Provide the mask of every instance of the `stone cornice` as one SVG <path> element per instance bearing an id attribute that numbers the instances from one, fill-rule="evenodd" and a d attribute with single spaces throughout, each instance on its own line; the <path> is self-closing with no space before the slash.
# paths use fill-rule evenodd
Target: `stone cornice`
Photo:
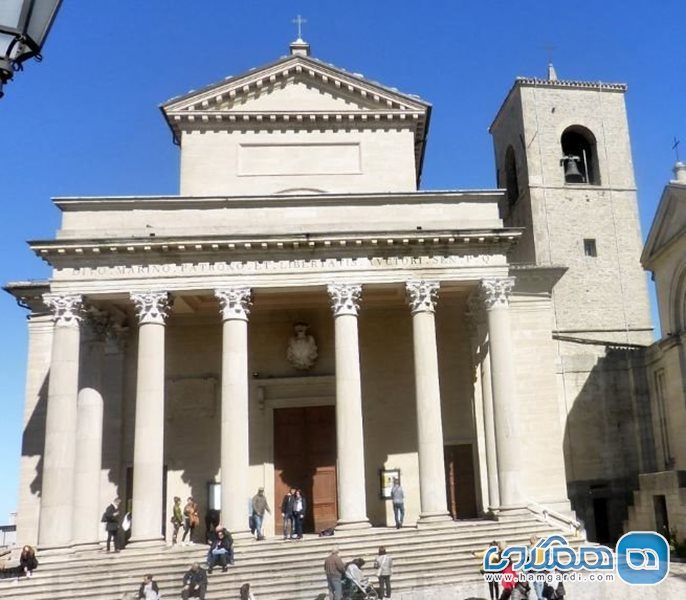
<path id="1" fill-rule="evenodd" d="M 447 249 L 449 254 L 464 252 L 477 247 L 482 254 L 485 248 L 494 246 L 504 250 L 516 243 L 522 232 L 516 229 L 495 229 L 491 230 L 459 230 L 378 232 L 329 234 L 299 234 L 280 236 L 246 237 L 218 237 L 212 236 L 97 239 L 71 239 L 30 242 L 30 246 L 37 255 L 55 267 L 68 266 L 75 262 L 105 262 L 107 256 L 117 256 L 121 262 L 129 262 L 128 256 L 140 260 L 144 256 L 185 254 L 189 257 L 232 254 L 237 259 L 247 256 L 257 256 L 285 252 L 291 253 L 305 252 L 310 254 L 314 251 L 335 256 L 342 254 L 355 254 L 360 251 L 386 251 L 394 247 L 396 253 L 404 254 L 423 249 Z"/>
<path id="2" fill-rule="evenodd" d="M 90 197 L 56 197 L 51 200 L 62 212 L 104 210 L 117 210 L 128 211 L 134 208 L 140 210 L 174 210 L 191 209 L 289 207 L 304 206 L 313 207 L 359 205 L 401 205 L 421 203 L 496 202 L 504 195 L 502 190 L 489 189 L 489 190 L 439 190 L 396 193 L 318 194 L 294 195 L 238 196 L 148 196 Z"/>
<path id="3" fill-rule="evenodd" d="M 389 123 L 393 123 L 396 127 L 413 128 L 423 132 L 422 113 L 415 111 L 382 110 L 378 111 L 337 111 L 273 111 L 269 112 L 243 111 L 220 112 L 216 111 L 172 112 L 168 115 L 172 128 L 176 131 L 189 131 L 226 130 L 226 124 L 230 124 L 232 129 L 238 129 L 241 124 L 252 130 L 279 129 L 293 130 L 314 128 L 339 129 L 349 129 L 352 123 L 365 128 L 376 123 L 387 129 Z"/>
<path id="4" fill-rule="evenodd" d="M 3 288 L 7 292 L 13 296 L 20 307 L 30 310 L 33 314 L 43 314 L 50 313 L 50 309 L 45 304 L 42 296 L 50 290 L 50 283 L 46 280 L 37 280 L 35 281 L 20 281 L 7 283 Z"/>
<path id="5" fill-rule="evenodd" d="M 516 92 L 523 87 L 534 87 L 554 89 L 569 89 L 595 91 L 601 92 L 624 93 L 627 91 L 627 85 L 623 83 L 613 83 L 567 80 L 553 80 L 522 77 L 517 77 L 515 81 L 502 103 L 489 127 L 489 132 L 492 133 L 502 114 L 505 107 Z"/>
<path id="6" fill-rule="evenodd" d="M 517 77 L 515 81 L 515 86 L 526 87 L 535 87 L 558 88 L 569 89 L 567 88 L 582 89 L 586 89 L 600 91 L 604 91 L 627 92 L 628 86 L 624 83 L 613 83 L 594 81 L 564 80 L 552 80 L 535 78 Z"/>

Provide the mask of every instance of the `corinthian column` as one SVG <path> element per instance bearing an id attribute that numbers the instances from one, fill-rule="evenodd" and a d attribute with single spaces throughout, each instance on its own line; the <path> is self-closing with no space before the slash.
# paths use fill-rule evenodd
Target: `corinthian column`
<path id="1" fill-rule="evenodd" d="M 69 545 L 72 540 L 72 506 L 74 502 L 74 469 L 76 446 L 77 404 L 82 297 L 78 295 L 45 294 L 44 302 L 53 311 L 54 331 L 49 379 L 41 496 L 41 506 L 38 539 L 41 548 Z"/>
<path id="2" fill-rule="evenodd" d="M 252 302 L 250 289 L 246 287 L 237 287 L 216 290 L 215 295 L 219 300 L 223 325 L 221 402 L 221 513 L 222 523 L 236 535 L 245 534 L 248 529 L 247 503 L 251 493 L 248 487 L 249 471 L 249 411 L 248 362 L 248 318 Z"/>
<path id="3" fill-rule="evenodd" d="M 521 440 L 518 425 L 518 407 L 512 345 L 509 306 L 509 299 L 514 283 L 512 278 L 494 278 L 481 280 L 481 291 L 487 315 L 493 408 L 498 475 L 499 498 L 502 508 L 518 507 L 523 503 L 523 498 L 520 486 L 521 460 L 520 446 Z"/>
<path id="4" fill-rule="evenodd" d="M 420 523 L 448 519 L 445 479 L 444 449 L 438 364 L 434 313 L 439 287 L 438 282 L 420 281 L 406 282 L 407 299 L 412 315 L 416 402 L 420 493 Z"/>
<path id="5" fill-rule="evenodd" d="M 162 542 L 164 438 L 164 401 L 165 323 L 170 307 L 170 300 L 168 292 L 134 292 L 129 296 L 134 304 L 138 321 L 138 350 L 133 473 L 132 543 Z"/>
<path id="6" fill-rule="evenodd" d="M 111 320 L 109 314 L 90 306 L 87 323 L 82 364 L 81 388 L 78 392 L 74 503 L 73 508 L 73 541 L 82 549 L 89 549 L 98 543 L 101 528 L 100 517 L 102 510 L 100 503 L 100 485 L 102 458 L 103 414 L 102 381 L 105 343 Z"/>
<path id="7" fill-rule="evenodd" d="M 346 284 L 330 284 L 327 289 L 330 298 L 335 321 L 336 416 L 337 457 L 338 461 L 338 505 L 339 515 L 337 528 L 342 529 L 370 527 L 366 512 L 366 499 L 363 426 L 358 333 L 358 316 L 361 286 Z"/>

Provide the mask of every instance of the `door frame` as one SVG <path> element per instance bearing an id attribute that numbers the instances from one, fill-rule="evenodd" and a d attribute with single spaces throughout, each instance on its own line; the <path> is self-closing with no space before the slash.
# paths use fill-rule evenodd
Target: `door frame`
<path id="1" fill-rule="evenodd" d="M 335 406 L 335 376 L 330 375 L 262 379 L 253 375 L 250 387 L 250 405 L 256 408 L 250 424 L 250 438 L 259 442 L 255 445 L 255 466 L 263 468 L 258 485 L 264 487 L 265 494 L 273 513 L 264 521 L 265 534 L 274 535 L 276 519 L 281 519 L 280 508 L 281 498 L 275 498 L 274 437 L 274 409 L 320 406 Z M 336 471 L 338 471 L 338 463 L 336 458 Z"/>

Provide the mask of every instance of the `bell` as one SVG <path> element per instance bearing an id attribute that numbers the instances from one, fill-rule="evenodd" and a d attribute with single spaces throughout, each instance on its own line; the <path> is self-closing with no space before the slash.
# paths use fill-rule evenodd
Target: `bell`
<path id="1" fill-rule="evenodd" d="M 565 164 L 565 181 L 568 183 L 584 183 L 585 179 L 583 175 L 580 171 L 577 164 L 579 160 L 579 158 L 575 156 L 566 156 L 563 160 Z"/>

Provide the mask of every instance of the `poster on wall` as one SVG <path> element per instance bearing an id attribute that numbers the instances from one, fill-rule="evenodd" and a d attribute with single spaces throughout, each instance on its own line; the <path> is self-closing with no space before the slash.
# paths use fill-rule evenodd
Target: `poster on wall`
<path id="1" fill-rule="evenodd" d="M 391 490 L 396 479 L 400 481 L 400 469 L 380 469 L 380 493 L 382 499 L 391 499 Z"/>

